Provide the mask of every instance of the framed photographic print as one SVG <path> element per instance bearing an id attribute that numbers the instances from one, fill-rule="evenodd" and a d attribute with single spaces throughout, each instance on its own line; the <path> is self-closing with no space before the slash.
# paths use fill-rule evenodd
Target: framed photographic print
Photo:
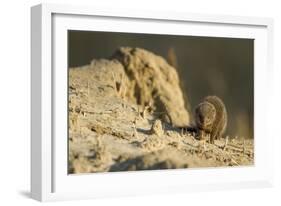
<path id="1" fill-rule="evenodd" d="M 33 198 L 42 201 L 104 197 L 139 194 L 203 191 L 251 187 L 264 187 L 272 185 L 272 148 L 273 134 L 269 128 L 271 91 L 272 67 L 272 20 L 267 18 L 206 15 L 119 10 L 47 4 L 31 7 L 32 71 L 32 110 L 31 193 Z"/>

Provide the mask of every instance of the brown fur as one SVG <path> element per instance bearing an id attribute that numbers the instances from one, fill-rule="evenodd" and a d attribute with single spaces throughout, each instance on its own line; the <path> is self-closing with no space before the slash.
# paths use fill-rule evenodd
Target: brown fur
<path id="1" fill-rule="evenodd" d="M 227 123 L 227 115 L 226 108 L 223 102 L 219 97 L 215 96 L 207 96 L 196 108 L 195 112 L 195 116 L 196 126 L 198 130 L 200 135 L 203 134 L 209 134 L 210 136 L 210 142 L 212 143 L 217 139 L 221 138 L 223 134 L 225 131 Z"/>

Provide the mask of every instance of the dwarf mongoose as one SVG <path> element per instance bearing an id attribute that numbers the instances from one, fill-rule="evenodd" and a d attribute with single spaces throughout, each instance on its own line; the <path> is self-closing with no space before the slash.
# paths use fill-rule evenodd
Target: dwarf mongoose
<path id="1" fill-rule="evenodd" d="M 195 121 L 197 129 L 198 130 L 200 139 L 204 137 L 205 135 L 209 135 L 210 137 L 210 142 L 212 143 L 217 139 L 221 138 L 222 135 L 225 131 L 227 123 L 227 113 L 226 108 L 223 102 L 219 97 L 215 96 L 208 96 L 196 107 L 195 112 Z"/>

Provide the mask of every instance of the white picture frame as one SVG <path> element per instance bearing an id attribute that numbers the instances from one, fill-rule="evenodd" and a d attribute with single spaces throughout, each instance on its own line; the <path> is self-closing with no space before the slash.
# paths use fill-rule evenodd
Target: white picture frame
<path id="1" fill-rule="evenodd" d="M 273 20 L 268 18 L 194 14 L 184 13 L 166 13 L 146 11 L 138 11 L 103 8 L 95 8 L 79 6 L 48 4 L 41 4 L 31 8 L 31 47 L 32 51 L 31 70 L 32 79 L 31 92 L 32 96 L 31 103 L 32 112 L 31 117 L 32 128 L 31 133 L 31 197 L 40 201 L 67 200 L 142 194 L 220 190 L 254 187 L 268 187 L 273 185 L 273 143 L 274 134 L 270 129 L 268 120 L 273 111 L 269 109 L 271 100 L 273 69 L 272 62 Z M 254 87 L 255 113 L 254 117 L 255 145 L 255 165 L 251 167 L 195 169 L 181 169 L 177 170 L 104 173 L 85 175 L 67 175 L 67 139 L 66 135 L 67 125 L 67 100 L 66 95 L 67 79 L 66 74 L 67 68 L 66 53 L 67 43 L 65 33 L 69 28 L 84 30 L 113 31 L 143 33 L 148 32 L 158 34 L 171 34 L 230 37 L 255 38 L 255 66 Z"/>

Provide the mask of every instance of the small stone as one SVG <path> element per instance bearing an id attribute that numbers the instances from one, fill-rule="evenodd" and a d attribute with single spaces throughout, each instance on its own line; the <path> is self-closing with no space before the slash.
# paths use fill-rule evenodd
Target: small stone
<path id="1" fill-rule="evenodd" d="M 155 135 L 160 136 L 164 134 L 163 127 L 162 129 L 162 124 L 161 120 L 157 119 L 153 124 L 150 131 L 152 135 L 153 134 L 157 134 Z"/>

